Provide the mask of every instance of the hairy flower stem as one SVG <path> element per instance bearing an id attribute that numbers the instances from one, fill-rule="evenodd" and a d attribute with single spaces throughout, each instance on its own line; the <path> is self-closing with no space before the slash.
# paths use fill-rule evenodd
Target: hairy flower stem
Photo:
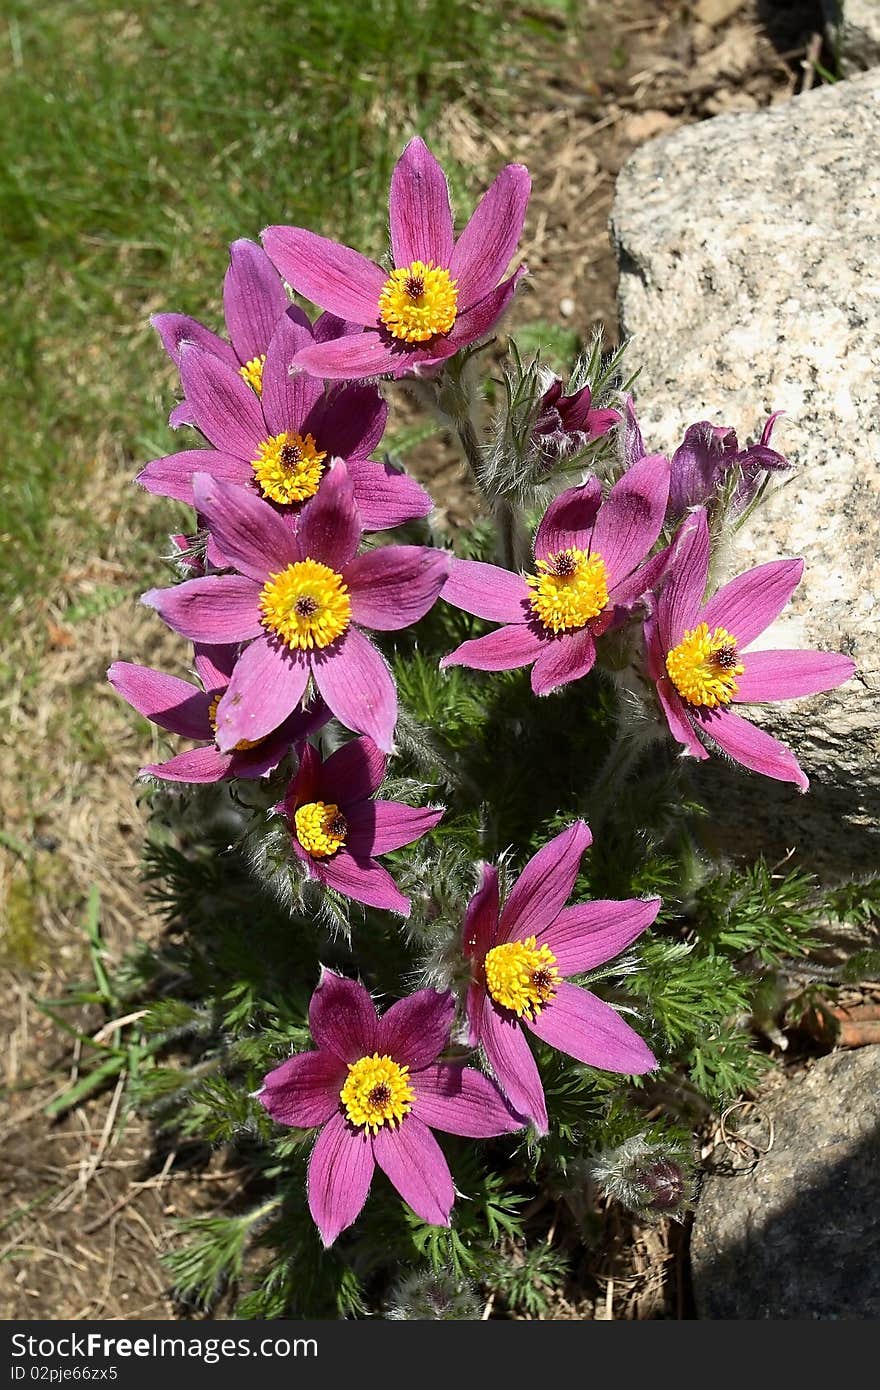
<path id="1" fill-rule="evenodd" d="M 491 510 L 497 533 L 497 551 L 499 564 L 508 570 L 519 571 L 527 566 L 529 554 L 529 541 L 520 506 L 509 497 L 492 495 L 485 488 L 480 447 L 472 420 L 466 417 L 455 420 L 455 428 L 462 450 L 475 482 Z"/>
<path id="2" fill-rule="evenodd" d="M 606 822 L 620 792 L 621 787 L 634 772 L 653 740 L 642 738 L 627 731 L 618 733 L 595 780 L 589 789 L 589 820 L 593 831 Z"/>

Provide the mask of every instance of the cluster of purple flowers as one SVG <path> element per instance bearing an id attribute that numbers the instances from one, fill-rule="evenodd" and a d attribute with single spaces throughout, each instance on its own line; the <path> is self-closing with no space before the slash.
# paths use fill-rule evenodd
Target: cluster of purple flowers
<path id="1" fill-rule="evenodd" d="M 504 279 L 521 234 L 531 182 L 518 164 L 503 169 L 456 240 L 445 174 L 421 140 L 415 139 L 395 166 L 390 195 L 391 269 L 300 227 L 271 227 L 258 244 L 235 242 L 223 294 L 228 340 L 181 314 L 157 315 L 154 326 L 179 371 L 183 395 L 170 424 L 195 428 L 203 443 L 148 463 L 138 477 L 144 488 L 195 508 L 198 546 L 184 581 L 143 596 L 173 630 L 193 643 L 197 684 L 145 667 L 117 661 L 108 676 L 123 697 L 150 720 L 198 745 L 142 770 L 155 778 L 192 783 L 264 777 L 291 755 L 296 771 L 277 807 L 302 873 L 355 901 L 406 916 L 411 906 L 378 858 L 431 832 L 444 813 L 378 798 L 394 740 L 398 696 L 391 670 L 371 635 L 415 625 L 439 599 L 498 626 L 449 653 L 442 662 L 488 672 L 530 666 L 533 693 L 542 697 L 590 672 L 605 634 L 625 628 L 643 633 L 640 669 L 672 734 L 686 754 L 705 760 L 711 747 L 768 776 L 807 787 L 807 778 L 788 749 L 734 712 L 733 706 L 822 692 L 848 679 L 854 666 L 845 656 L 753 648 L 786 603 L 802 573 L 800 560 L 779 560 L 739 576 L 707 599 L 710 515 L 723 495 L 729 508 L 742 511 L 767 473 L 788 465 L 770 446 L 772 416 L 759 443 L 741 450 L 734 431 L 700 422 L 671 458 L 646 452 L 630 400 L 622 411 L 594 408 L 588 386 L 568 395 L 555 379 L 535 404 L 534 445 L 552 458 L 618 431 L 624 468 L 609 491 L 593 475 L 553 499 L 536 529 L 529 573 L 458 558 L 438 547 L 363 540 L 429 514 L 432 498 L 416 481 L 373 458 L 385 430 L 387 406 L 375 380 L 409 375 L 436 379 L 453 356 L 486 338 L 509 304 L 525 267 Z M 456 1007 L 452 994 L 420 990 L 378 1017 L 364 986 L 325 972 L 311 1002 L 310 1024 L 317 1051 L 295 1055 L 266 1078 L 260 1101 L 281 1124 L 322 1128 L 311 1157 L 308 1201 L 327 1244 L 358 1216 L 377 1163 L 424 1220 L 447 1224 L 454 1194 L 448 1169 L 431 1129 L 482 1139 L 548 1123 L 542 1084 L 525 1031 L 585 1063 L 631 1075 L 657 1065 L 649 1048 L 611 1006 L 568 980 L 617 955 L 655 920 L 660 900 L 567 904 L 590 833 L 577 821 L 534 855 L 501 905 L 497 868 L 487 864 L 465 917 L 460 953 L 470 966 L 465 1018 L 471 1047 L 481 1047 L 496 1080 L 468 1066 L 437 1061 L 449 1042 Z M 332 717 L 355 736 L 324 761 L 310 740 Z M 284 282 L 324 311 L 313 323 L 289 298 Z"/>

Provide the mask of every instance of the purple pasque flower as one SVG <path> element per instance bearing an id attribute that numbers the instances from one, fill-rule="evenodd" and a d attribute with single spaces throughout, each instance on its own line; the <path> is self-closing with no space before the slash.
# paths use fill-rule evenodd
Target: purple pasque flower
<path id="1" fill-rule="evenodd" d="M 541 1133 L 547 1132 L 547 1108 L 538 1068 L 524 1032 L 526 1028 L 543 1042 L 588 1065 L 630 1075 L 646 1073 L 658 1065 L 649 1047 L 612 1007 L 587 990 L 567 982 L 567 977 L 591 970 L 626 949 L 657 916 L 661 899 L 592 902 L 565 907 L 576 879 L 581 858 L 592 838 L 586 823 L 577 821 L 542 847 L 528 862 L 500 908 L 497 868 L 485 864 L 480 887 L 468 905 L 463 932 L 463 949 L 472 964 L 467 1009 L 470 1045 L 481 1045 L 504 1094 L 517 1111 L 532 1120 Z"/>
<path id="2" fill-rule="evenodd" d="M 382 530 L 428 514 L 433 504 L 430 496 L 415 480 L 368 458 L 382 437 L 389 408 L 375 387 L 362 384 L 334 385 L 327 393 L 322 380 L 300 373 L 290 375 L 290 364 L 300 347 L 313 341 L 311 324 L 298 309 L 281 317 L 268 345 L 259 397 L 228 362 L 194 344 L 182 344 L 179 355 L 180 371 L 193 420 L 213 448 L 186 450 L 149 462 L 137 477 L 146 490 L 193 505 L 193 478 L 198 472 L 251 488 L 274 506 L 293 527 L 303 504 L 316 494 L 334 456 L 346 460 L 364 530 Z"/>
<path id="3" fill-rule="evenodd" d="M 441 667 L 463 665 L 480 670 L 504 670 L 533 664 L 531 683 L 534 694 L 543 695 L 590 672 L 596 657 L 595 639 L 615 620 L 615 610 L 630 605 L 657 580 L 658 566 L 652 561 L 642 565 L 660 533 L 666 508 L 669 483 L 669 462 L 660 455 L 641 459 L 613 487 L 604 502 L 597 478 L 561 493 L 548 508 L 534 537 L 535 573 L 525 577 L 483 562 L 454 559 L 441 597 L 477 617 L 505 624 L 488 635 L 465 642 L 441 661 Z"/>
<path id="4" fill-rule="evenodd" d="M 704 505 L 715 495 L 721 482 L 737 461 L 739 449 L 736 431 L 726 426 L 715 426 L 705 420 L 691 425 L 686 429 L 683 442 L 672 454 L 669 507 L 670 515 L 678 517 L 691 508 Z"/>
<path id="5" fill-rule="evenodd" d="M 351 730 L 371 736 L 383 751 L 390 751 L 397 714 L 396 688 L 387 663 L 362 630 L 396 631 L 420 620 L 436 601 L 448 571 L 448 555 L 429 547 L 392 545 L 357 554 L 362 532 L 353 486 L 344 463 L 336 461 L 317 494 L 303 509 L 297 531 L 291 531 L 271 506 L 246 489 L 201 473 L 194 478 L 194 500 L 218 545 L 238 573 L 209 576 L 145 594 L 142 601 L 157 610 L 172 629 L 206 646 L 245 643 L 215 714 L 217 748 L 226 753 L 242 740 L 257 741 L 279 726 L 301 702 L 311 679 L 334 715 Z"/>
<path id="6" fill-rule="evenodd" d="M 494 1083 L 472 1067 L 436 1061 L 448 1043 L 455 1010 L 452 994 L 421 990 L 395 1003 L 379 1018 L 365 986 L 324 969 L 310 1004 L 309 1024 L 317 1050 L 295 1055 L 267 1075 L 258 1099 L 279 1124 L 301 1128 L 321 1127 L 310 1159 L 307 1179 L 309 1208 L 326 1248 L 358 1218 L 367 1197 L 377 1164 L 417 1216 L 430 1224 L 448 1226 L 455 1193 L 447 1162 L 431 1131 L 435 1129 L 469 1138 L 489 1138 L 523 1129 L 523 1119 L 512 1113 Z"/>
<path id="7" fill-rule="evenodd" d="M 363 334 L 304 348 L 295 358 L 295 366 L 324 378 L 357 378 L 389 374 L 397 376 L 438 364 L 487 335 L 507 308 L 524 267 L 501 281 L 521 234 L 530 191 L 530 177 L 523 165 L 506 165 L 482 199 L 460 236 L 455 238 L 448 186 L 443 170 L 420 138 L 412 139 L 398 161 L 392 177 L 389 202 L 393 267 L 390 273 L 356 251 L 298 227 L 273 226 L 263 231 L 263 246 L 282 275 L 297 292 L 325 308 L 363 326 Z"/>
<path id="8" fill-rule="evenodd" d="M 754 498 L 766 473 L 786 471 L 791 467 L 790 461 L 769 445 L 776 420 L 785 412 L 775 412 L 766 420 L 759 443 L 740 448 L 735 429 L 725 425 L 717 426 L 703 420 L 687 427 L 682 442 L 672 455 L 668 513 L 671 518 L 681 517 L 689 509 L 710 504 L 726 484 L 733 471 L 738 478 L 729 503 L 734 514 L 742 512 Z M 631 396 L 626 397 L 622 434 L 622 449 L 625 466 L 629 467 L 646 455 L 645 447 Z"/>
<path id="9" fill-rule="evenodd" d="M 229 247 L 230 263 L 224 282 L 223 295 L 228 342 L 192 317 L 177 313 L 163 313 L 152 316 L 151 321 L 172 361 L 180 368 L 181 347 L 185 343 L 193 343 L 228 365 L 259 395 L 262 388 L 262 374 L 270 339 L 279 320 L 289 308 L 289 301 L 280 277 L 261 246 L 246 239 L 239 239 Z M 174 427 L 196 423 L 190 403 L 185 398 L 172 411 L 169 423 Z M 300 310 L 295 313 L 305 319 Z"/>
<path id="10" fill-rule="evenodd" d="M 591 389 L 588 384 L 569 396 L 565 395 L 562 381 L 558 377 L 554 377 L 539 401 L 531 435 L 539 447 L 553 457 L 561 457 L 584 449 L 589 443 L 608 434 L 621 419 L 620 413 L 613 409 L 593 409 Z"/>
<path id="11" fill-rule="evenodd" d="M 211 783 L 230 778 L 256 779 L 275 769 L 293 744 L 319 729 L 331 717 L 322 699 L 307 710 L 297 710 L 264 737 L 254 741 L 242 740 L 228 751 L 221 751 L 216 744 L 216 710 L 231 678 L 238 650 L 234 645 L 207 647 L 195 644 L 194 663 L 202 688 L 167 673 L 127 662 L 113 662 L 107 677 L 116 690 L 132 707 L 161 728 L 199 742 L 202 746 L 178 754 L 163 763 L 144 766 L 139 775 L 186 783 Z"/>
<path id="12" fill-rule="evenodd" d="M 309 875 L 354 901 L 409 917 L 411 901 L 401 893 L 388 871 L 378 864 L 377 857 L 419 840 L 441 821 L 445 811 L 412 807 L 402 803 L 374 798 L 384 778 L 388 759 L 370 738 L 360 738 L 349 741 L 323 762 L 318 751 L 308 744 L 302 752 L 299 768 L 289 785 L 283 801 L 275 808 L 290 823 L 292 850 L 305 865 Z"/>
<path id="13" fill-rule="evenodd" d="M 671 732 L 689 754 L 704 761 L 709 755 L 698 734 L 741 765 L 776 780 L 792 782 L 805 792 L 810 783 L 789 748 L 736 713 L 730 705 L 773 702 L 831 690 L 850 678 L 856 666 L 846 655 L 816 651 L 752 649 L 752 644 L 779 615 L 803 575 L 802 559 L 785 559 L 763 564 L 736 577 L 704 602 L 709 566 L 709 534 L 705 511 L 700 510 L 687 519 L 673 545 L 664 583 L 645 629 L 649 675 L 654 680 L 660 705 Z"/>

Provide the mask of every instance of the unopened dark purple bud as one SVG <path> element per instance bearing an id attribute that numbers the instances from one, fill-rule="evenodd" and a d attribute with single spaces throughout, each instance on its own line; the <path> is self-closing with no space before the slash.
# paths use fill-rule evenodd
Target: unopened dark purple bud
<path id="1" fill-rule="evenodd" d="M 648 1195 L 648 1208 L 660 1212 L 674 1211 L 679 1208 L 685 1200 L 687 1183 L 685 1176 L 680 1166 L 669 1159 L 659 1159 L 638 1176 L 638 1184 Z"/>

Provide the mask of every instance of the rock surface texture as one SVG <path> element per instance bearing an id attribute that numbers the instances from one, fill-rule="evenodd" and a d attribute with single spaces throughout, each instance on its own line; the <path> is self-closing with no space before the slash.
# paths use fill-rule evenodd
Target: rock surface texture
<path id="1" fill-rule="evenodd" d="M 691 1243 L 694 1291 L 699 1315 L 711 1319 L 867 1319 L 880 1317 L 880 1208 L 878 1188 L 880 1165 L 880 1046 L 823 1057 L 801 1076 L 783 1082 L 743 1120 L 731 1115 L 730 1126 L 761 1150 L 767 1147 L 772 1126 L 773 1144 L 750 1171 L 735 1173 L 714 1172 L 703 1181 Z"/>
<path id="2" fill-rule="evenodd" d="M 847 75 L 880 65 L 880 0 L 822 0 L 830 42 L 838 55 L 842 74 Z"/>
<path id="3" fill-rule="evenodd" d="M 622 331 L 632 338 L 631 363 L 642 368 L 635 393 L 648 449 L 673 448 L 689 422 L 705 419 L 754 434 L 770 410 L 785 410 L 772 442 L 795 462 L 796 471 L 739 535 L 734 570 L 787 555 L 804 555 L 807 570 L 793 602 L 759 645 L 816 647 L 847 652 L 857 661 L 858 675 L 837 693 L 747 711 L 748 715 L 791 744 L 812 781 L 811 794 L 719 767 L 716 759 L 698 769 L 698 788 L 722 789 L 728 838 L 760 837 L 770 853 L 796 845 L 804 858 L 834 873 L 876 866 L 880 836 L 880 298 L 880 72 L 873 72 L 760 113 L 717 118 L 651 142 L 639 150 L 621 172 L 611 221 L 621 267 L 620 304 Z"/>

